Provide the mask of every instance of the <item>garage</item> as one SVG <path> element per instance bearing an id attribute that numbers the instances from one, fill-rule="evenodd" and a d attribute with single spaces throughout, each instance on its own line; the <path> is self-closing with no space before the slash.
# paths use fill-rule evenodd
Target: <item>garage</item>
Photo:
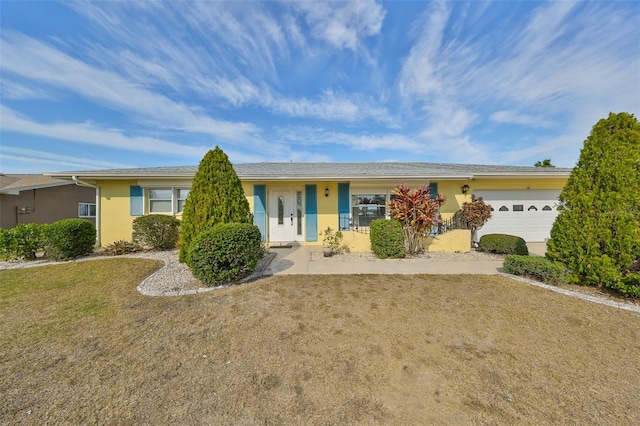
<path id="1" fill-rule="evenodd" d="M 474 192 L 475 196 L 482 197 L 492 208 L 492 217 L 478 232 L 477 239 L 483 235 L 496 233 L 516 235 L 528 242 L 545 242 L 549 237 L 552 226 L 558 214 L 557 208 L 560 190 L 479 190 Z"/>

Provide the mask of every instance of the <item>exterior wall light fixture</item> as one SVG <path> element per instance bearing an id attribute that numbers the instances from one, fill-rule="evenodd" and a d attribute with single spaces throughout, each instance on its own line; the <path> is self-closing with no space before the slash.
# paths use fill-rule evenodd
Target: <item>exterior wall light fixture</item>
<path id="1" fill-rule="evenodd" d="M 470 186 L 466 184 L 464 184 L 461 188 L 462 194 L 464 194 L 466 195 L 469 191 L 470 190 Z"/>
<path id="2" fill-rule="evenodd" d="M 329 195 L 329 189 L 330 188 L 326 187 L 324 193 L 325 197 L 328 197 Z"/>

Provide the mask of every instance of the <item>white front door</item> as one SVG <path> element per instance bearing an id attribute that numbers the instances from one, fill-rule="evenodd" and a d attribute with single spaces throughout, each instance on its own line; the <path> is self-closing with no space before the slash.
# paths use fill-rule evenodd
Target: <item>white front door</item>
<path id="1" fill-rule="evenodd" d="M 269 242 L 292 242 L 296 240 L 296 226 L 297 220 L 295 196 L 296 192 L 290 189 L 275 189 L 270 192 L 269 203 Z"/>

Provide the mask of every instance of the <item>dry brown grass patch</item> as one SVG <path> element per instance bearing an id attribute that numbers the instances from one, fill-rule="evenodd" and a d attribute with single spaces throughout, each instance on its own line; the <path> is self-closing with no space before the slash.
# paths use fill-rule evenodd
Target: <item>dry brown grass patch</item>
<path id="1" fill-rule="evenodd" d="M 412 424 L 455 423 L 496 424 L 638 424 L 637 396 L 640 392 L 640 317 L 636 314 L 578 300 L 495 276 L 281 276 L 198 295 L 169 298 L 140 296 L 134 287 L 158 265 L 150 260 L 112 259 L 1 272 L 0 387 L 1 391 L 0 424 L 84 423 L 193 424 Z"/>

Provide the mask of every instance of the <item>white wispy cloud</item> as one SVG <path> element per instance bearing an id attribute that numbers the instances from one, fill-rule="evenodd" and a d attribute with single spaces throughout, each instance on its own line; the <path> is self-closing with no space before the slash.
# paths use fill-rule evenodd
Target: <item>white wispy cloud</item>
<path id="1" fill-rule="evenodd" d="M 332 88 L 328 88 L 316 98 L 290 96 L 279 91 L 281 74 L 278 69 L 289 63 L 292 50 L 297 50 L 296 63 L 319 53 L 311 53 L 299 22 L 291 11 L 320 27 L 326 24 L 336 31 L 314 35 L 341 49 L 347 36 L 349 48 L 354 48 L 358 38 L 379 34 L 384 16 L 384 8 L 373 2 L 354 2 L 334 4 L 292 3 L 288 7 L 267 9 L 256 4 L 249 8 L 222 2 L 191 3 L 187 8 L 165 3 L 141 6 L 153 9 L 153 25 L 135 23 L 131 4 L 91 3 L 74 3 L 69 6 L 89 19 L 119 46 L 118 50 L 110 49 L 95 41 L 86 51 L 101 67 L 113 69 L 135 83 L 145 85 L 162 84 L 180 92 L 190 91 L 202 97 L 219 100 L 221 108 L 235 108 L 247 106 L 260 106 L 277 115 L 352 122 L 372 119 L 387 122 L 391 121 L 384 108 L 374 105 L 362 95 L 343 92 L 338 97 Z M 185 34 L 189 31 L 195 31 L 197 38 L 193 44 L 185 37 L 169 37 L 165 34 Z M 337 27 L 344 30 L 343 37 L 337 34 Z"/>
<path id="2" fill-rule="evenodd" d="M 120 112 L 125 111 L 135 114 L 142 121 L 152 120 L 154 125 L 170 129 L 204 133 L 229 140 L 243 139 L 259 130 L 250 123 L 224 121 L 215 119 L 200 113 L 196 109 L 185 104 L 173 101 L 165 96 L 130 83 L 117 74 L 93 67 L 41 42 L 21 34 L 13 33 L 4 33 L 1 41 L 3 60 L 1 66 L 4 71 L 72 92 Z"/>
<path id="3" fill-rule="evenodd" d="M 313 100 L 302 98 L 293 99 L 289 98 L 274 98 L 269 97 L 270 102 L 267 106 L 276 113 L 288 115 L 294 117 L 308 117 L 330 121 L 338 121 L 353 122 L 367 120 L 372 120 L 380 122 L 392 123 L 393 120 L 387 110 L 377 105 L 374 100 L 366 98 L 358 94 L 347 94 L 343 92 L 335 92 L 332 90 L 326 90 L 321 95 L 319 99 Z"/>
<path id="4" fill-rule="evenodd" d="M 568 144 L 571 136 L 576 138 L 563 148 L 575 156 L 584 138 L 579 136 L 610 111 L 637 111 L 639 106 L 640 47 L 637 43 L 639 30 L 624 8 L 619 8 L 613 3 L 554 2 L 535 4 L 524 18 L 524 28 L 496 18 L 491 5 L 483 5 L 473 18 L 463 13 L 454 15 L 450 12 L 458 4 L 439 2 L 429 6 L 424 15 L 416 19 L 413 30 L 417 39 L 404 63 L 397 86 L 410 108 L 418 105 L 425 114 L 423 137 L 440 139 L 444 143 L 467 139 L 476 147 L 492 153 L 489 159 L 522 158 L 524 154 L 537 155 L 556 151 L 545 136 L 534 141 L 515 136 L 512 145 L 518 154 L 506 157 L 493 148 L 490 140 L 468 139 L 473 129 L 488 122 L 517 124 L 530 128 L 553 128 L 558 132 L 557 141 Z M 473 31 L 473 25 L 493 21 L 494 32 Z"/>
<path id="5" fill-rule="evenodd" d="M 405 135 L 393 133 L 381 134 L 371 134 L 365 133 L 357 134 L 333 131 L 327 130 L 323 128 L 303 126 L 290 126 L 277 129 L 275 134 L 278 139 L 286 141 L 292 145 L 296 145 L 310 147 L 326 146 L 329 144 L 342 146 L 352 150 L 370 152 L 378 150 L 393 151 L 407 151 L 417 153 L 424 153 L 426 149 L 425 145 L 418 140 Z"/>
<path id="6" fill-rule="evenodd" d="M 533 127 L 549 127 L 551 124 L 551 122 L 539 116 L 534 116 L 534 115 L 518 113 L 514 111 L 502 110 L 495 112 L 488 117 L 495 122 L 502 123 L 508 123 L 525 125 Z"/>
<path id="7" fill-rule="evenodd" d="M 2 154 L 2 158 L 22 162 L 43 164 L 54 165 L 56 168 L 63 167 L 89 169 L 114 168 L 122 168 L 133 167 L 128 164 L 105 161 L 93 159 L 62 155 L 53 152 L 21 148 L 3 145 L 1 150 Z"/>
<path id="8" fill-rule="evenodd" d="M 105 129 L 90 123 L 61 123 L 45 124 L 34 121 L 2 105 L 0 111 L 2 118 L 2 130 L 51 138 L 60 140 L 137 152 L 143 152 L 173 156 L 200 158 L 206 153 L 209 147 L 202 146 L 184 145 L 156 138 L 140 136 L 126 136 L 123 131 L 112 129 Z"/>
<path id="9" fill-rule="evenodd" d="M 38 87 L 31 87 L 16 82 L 8 78 L 3 78 L 0 87 L 0 99 L 13 100 L 40 99 L 49 99 L 54 97 L 54 95 L 45 89 Z"/>
<path id="10" fill-rule="evenodd" d="M 292 6 L 304 15 L 304 19 L 309 26 L 314 37 L 324 41 L 336 47 L 357 50 L 361 38 L 375 35 L 380 32 L 385 15 L 385 9 L 375 1 L 355 1 L 353 2 L 293 2 Z"/>

